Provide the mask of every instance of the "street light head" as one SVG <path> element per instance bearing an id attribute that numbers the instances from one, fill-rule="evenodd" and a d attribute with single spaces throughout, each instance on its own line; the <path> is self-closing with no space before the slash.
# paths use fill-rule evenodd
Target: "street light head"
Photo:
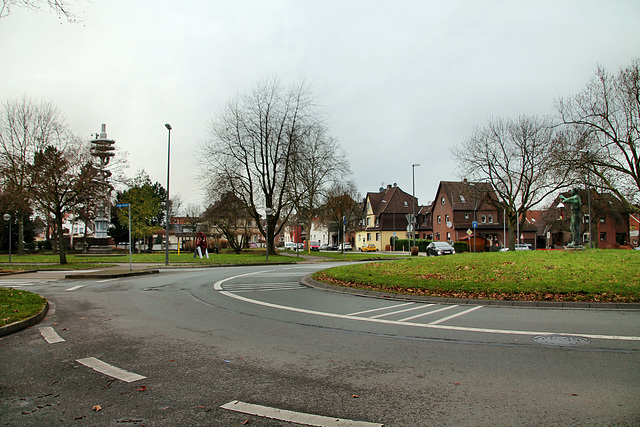
<path id="1" fill-rule="evenodd" d="M 413 167 L 418 167 L 421 165 L 417 163 L 416 163 L 411 166 Z"/>
<path id="2" fill-rule="evenodd" d="M 173 130 L 172 129 L 171 125 L 167 123 L 166 125 L 165 123 L 165 127 L 169 130 Z"/>
<path id="3" fill-rule="evenodd" d="M 5 221 L 9 221 L 11 219 L 11 215 L 9 214 L 5 214 L 4 213 L 3 218 Z"/>

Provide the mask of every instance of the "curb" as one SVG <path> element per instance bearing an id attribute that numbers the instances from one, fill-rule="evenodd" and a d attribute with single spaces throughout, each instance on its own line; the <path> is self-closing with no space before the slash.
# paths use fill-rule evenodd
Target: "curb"
<path id="1" fill-rule="evenodd" d="M 534 308 L 592 309 L 609 310 L 640 310 L 640 303 L 615 303 L 593 302 L 571 302 L 549 301 L 528 301 L 506 300 L 463 299 L 404 294 L 399 294 L 332 285 L 317 281 L 311 278 L 311 273 L 301 279 L 301 284 L 311 287 L 328 291 L 348 294 L 365 297 L 415 302 L 427 302 L 443 304 L 474 305 L 511 307 Z"/>
<path id="2" fill-rule="evenodd" d="M 43 320 L 46 316 L 49 310 L 49 304 L 48 300 L 45 306 L 41 312 L 27 319 L 15 322 L 11 324 L 0 327 L 0 337 L 2 337 L 19 331 L 25 329 L 38 323 Z"/>
<path id="3" fill-rule="evenodd" d="M 160 270 L 115 270 L 111 271 L 105 270 L 89 273 L 69 274 L 65 275 L 65 279 L 94 279 L 98 278 L 103 279 L 123 277 L 136 276 L 154 274 L 158 274 Z"/>

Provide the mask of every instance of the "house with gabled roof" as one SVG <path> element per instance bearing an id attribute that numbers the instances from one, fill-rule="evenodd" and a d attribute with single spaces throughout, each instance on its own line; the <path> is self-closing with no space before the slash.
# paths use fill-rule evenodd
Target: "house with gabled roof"
<path id="1" fill-rule="evenodd" d="M 458 241 L 464 241 L 473 242 L 474 237 L 485 242 L 487 250 L 496 250 L 507 245 L 505 238 L 505 225 L 503 211 L 498 206 L 498 198 L 492 184 L 484 182 L 470 182 L 465 179 L 461 182 L 441 181 L 431 208 L 432 233 L 430 237 L 434 240 L 451 242 Z M 520 232 L 520 242 L 535 244 L 536 233 L 534 227 L 524 227 Z M 472 242 L 469 247 L 474 247 Z"/>
<path id="2" fill-rule="evenodd" d="M 361 227 L 356 233 L 354 250 L 369 244 L 375 244 L 378 250 L 393 249 L 395 239 L 408 239 L 412 234 L 407 231 L 408 221 L 407 215 L 414 213 L 418 214 L 420 210 L 416 198 L 400 189 L 396 184 L 380 188 L 378 192 L 369 192 L 364 199 L 363 216 Z"/>

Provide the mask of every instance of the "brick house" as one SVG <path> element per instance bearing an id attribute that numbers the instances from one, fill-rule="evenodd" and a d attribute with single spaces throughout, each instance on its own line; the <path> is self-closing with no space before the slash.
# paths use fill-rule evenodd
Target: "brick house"
<path id="1" fill-rule="evenodd" d="M 487 250 L 496 250 L 505 245 L 504 240 L 504 223 L 502 210 L 496 207 L 497 203 L 497 196 L 491 184 L 482 182 L 478 183 L 465 181 L 459 182 L 441 181 L 431 208 L 432 235 L 436 241 L 445 241 L 449 242 L 467 240 L 470 232 L 480 238 L 485 239 Z M 527 230 L 523 232 L 524 242 L 535 241 L 535 232 Z M 473 221 L 477 221 L 477 228 L 473 228 Z"/>
<path id="2" fill-rule="evenodd" d="M 617 197 L 609 193 L 599 193 L 592 190 L 591 195 L 591 214 L 593 218 L 591 225 L 593 236 L 593 248 L 619 248 L 623 246 L 633 245 L 633 241 L 630 237 L 630 231 L 633 221 L 628 208 Z M 553 248 L 560 248 L 565 246 L 567 242 L 571 240 L 570 231 L 570 221 L 571 213 L 567 208 L 559 209 L 560 200 L 558 196 L 547 210 L 547 214 L 540 218 L 540 226 L 547 230 L 545 237 L 548 241 L 548 245 Z M 587 189 L 583 189 L 578 192 L 581 199 L 581 220 L 582 244 L 588 247 L 590 238 L 589 233 L 589 210 Z M 561 195 L 567 196 L 571 194 L 567 192 Z"/>

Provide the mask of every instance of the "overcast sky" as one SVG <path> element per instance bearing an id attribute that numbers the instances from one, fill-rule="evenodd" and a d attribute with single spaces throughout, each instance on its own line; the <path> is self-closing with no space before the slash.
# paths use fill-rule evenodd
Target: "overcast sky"
<path id="1" fill-rule="evenodd" d="M 256 0 L 250 1 L 78 0 L 73 9 L 84 18 L 81 23 L 70 23 L 52 13 L 13 8 L 10 15 L 0 20 L 0 102 L 23 97 L 53 102 L 63 114 L 73 132 L 88 139 L 106 122 L 108 137 L 129 154 L 129 177 L 144 168 L 153 180 L 166 185 L 167 147 L 166 122 L 172 125 L 170 194 L 180 194 L 184 203 L 206 203 L 194 177 L 196 147 L 207 137 L 207 126 L 231 97 L 248 91 L 264 78 L 277 76 L 285 86 L 304 78 L 310 85 L 328 119 L 330 132 L 347 152 L 356 185 L 362 194 L 394 182 L 410 194 L 412 185 L 411 163 L 421 163 L 415 170 L 416 195 L 423 205 L 434 198 L 439 181 L 459 179 L 449 149 L 469 137 L 475 126 L 483 126 L 491 116 L 545 115 L 554 113 L 554 101 L 582 89 L 600 65 L 614 73 L 640 55 L 640 2 L 608 0 L 498 1 Z"/>

